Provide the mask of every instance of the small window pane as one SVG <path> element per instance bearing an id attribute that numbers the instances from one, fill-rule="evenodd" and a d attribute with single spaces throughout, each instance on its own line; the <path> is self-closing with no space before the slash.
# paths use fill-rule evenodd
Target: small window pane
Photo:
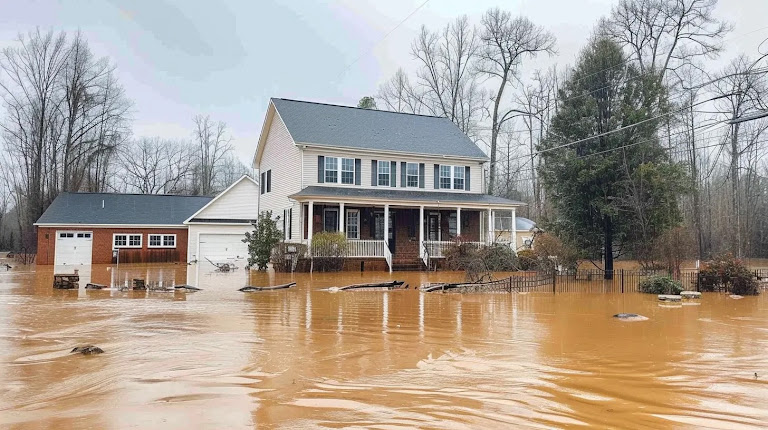
<path id="1" fill-rule="evenodd" d="M 338 182 L 338 158 L 334 157 L 325 157 L 325 182 L 334 183 Z"/>
<path id="2" fill-rule="evenodd" d="M 175 245 L 175 236 L 173 235 L 167 235 L 163 236 L 163 246 L 170 247 L 174 247 Z"/>
<path id="3" fill-rule="evenodd" d="M 454 178 L 453 185 L 454 189 L 464 189 L 464 167 L 462 166 L 454 166 Z"/>
<path id="4" fill-rule="evenodd" d="M 125 235 L 116 235 L 114 238 L 114 246 L 117 247 L 125 247 L 127 244 L 127 236 Z"/>
<path id="5" fill-rule="evenodd" d="M 355 173 L 354 169 L 355 165 L 355 159 L 345 158 L 342 161 L 342 175 L 341 179 L 343 184 L 354 184 L 354 177 Z"/>
<path id="6" fill-rule="evenodd" d="M 390 162 L 386 161 L 378 161 L 378 186 L 390 186 Z"/>
<path id="7" fill-rule="evenodd" d="M 440 165 L 440 189 L 451 189 L 451 166 Z"/>
<path id="8" fill-rule="evenodd" d="M 162 246 L 161 245 L 161 236 L 159 235 L 149 235 L 149 246 L 154 247 Z"/>
<path id="9" fill-rule="evenodd" d="M 129 246 L 133 247 L 137 247 L 141 246 L 141 235 L 130 235 L 129 238 Z"/>

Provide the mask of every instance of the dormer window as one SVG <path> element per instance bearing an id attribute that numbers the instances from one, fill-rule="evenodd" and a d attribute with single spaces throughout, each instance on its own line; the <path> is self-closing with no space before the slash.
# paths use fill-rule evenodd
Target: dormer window
<path id="1" fill-rule="evenodd" d="M 385 161 L 386 162 L 378 162 L 378 186 L 390 186 L 390 163 Z"/>

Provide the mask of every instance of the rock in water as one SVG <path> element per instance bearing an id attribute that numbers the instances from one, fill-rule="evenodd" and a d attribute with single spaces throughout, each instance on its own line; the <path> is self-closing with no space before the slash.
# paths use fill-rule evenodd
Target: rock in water
<path id="1" fill-rule="evenodd" d="M 80 353 L 84 355 L 100 354 L 104 352 L 102 349 L 96 346 L 91 345 L 87 345 L 87 346 L 76 347 L 72 349 L 71 353 Z"/>
<path id="2" fill-rule="evenodd" d="M 644 316 L 638 314 L 630 313 L 618 313 L 612 317 L 617 318 L 623 321 L 643 321 L 648 320 L 648 318 Z"/>

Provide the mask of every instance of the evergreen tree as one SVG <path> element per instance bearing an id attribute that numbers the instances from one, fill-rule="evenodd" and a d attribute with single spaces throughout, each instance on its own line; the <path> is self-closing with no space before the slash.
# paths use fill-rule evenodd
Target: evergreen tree
<path id="1" fill-rule="evenodd" d="M 281 240 L 283 236 L 281 231 L 277 228 L 277 220 L 272 219 L 272 211 L 263 211 L 259 214 L 255 230 L 251 233 L 246 232 L 243 241 L 248 244 L 248 250 L 249 254 L 248 263 L 248 267 L 255 267 L 259 270 L 266 270 L 270 259 L 272 250 Z"/>
<path id="2" fill-rule="evenodd" d="M 676 198 L 684 183 L 684 169 L 671 161 L 658 139 L 659 125 L 668 109 L 665 103 L 657 101 L 667 99 L 658 79 L 648 73 L 642 74 L 626 60 L 619 45 L 607 39 L 595 37 L 580 55 L 575 69 L 560 91 L 558 108 L 547 137 L 538 148 L 544 161 L 538 171 L 556 214 L 550 227 L 582 250 L 586 257 L 594 258 L 604 253 L 606 279 L 612 278 L 614 251 L 632 251 L 638 259 L 648 253 L 652 239 L 680 221 Z"/>

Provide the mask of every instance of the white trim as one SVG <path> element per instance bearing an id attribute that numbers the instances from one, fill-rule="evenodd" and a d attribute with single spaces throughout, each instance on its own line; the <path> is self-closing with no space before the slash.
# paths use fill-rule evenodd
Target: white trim
<path id="1" fill-rule="evenodd" d="M 119 232 L 117 233 L 113 233 L 112 249 L 141 249 L 143 246 L 143 239 L 144 233 L 137 233 Z M 126 245 L 122 246 L 118 246 L 114 243 L 117 236 L 126 236 Z M 130 245 L 131 236 L 139 236 L 139 245 Z"/>
<path id="2" fill-rule="evenodd" d="M 248 175 L 243 175 L 237 180 L 223 191 L 220 193 L 201 208 L 183 222 L 183 224 L 187 224 L 205 209 L 210 206 L 229 191 L 231 189 L 241 182 L 247 178 L 249 180 L 259 187 L 260 187 L 260 184 Z M 260 193 L 261 188 L 259 188 Z"/>
<path id="3" fill-rule="evenodd" d="M 395 156 L 408 155 L 456 160 L 466 160 L 476 162 L 483 164 L 491 159 L 487 157 L 474 157 L 437 154 L 422 153 L 406 151 L 384 150 L 378 149 L 372 149 L 349 146 L 330 145 L 316 144 L 304 142 L 297 142 L 294 140 L 295 144 L 301 147 L 305 147 L 322 150 L 323 149 L 333 149 L 347 151 L 352 151 L 373 154 L 383 154 Z M 286 129 L 288 128 L 286 124 Z"/>
<path id="4" fill-rule="evenodd" d="M 151 224 L 76 224 L 41 223 L 35 223 L 34 226 L 50 228 L 69 228 L 73 229 L 92 228 L 123 228 L 146 229 L 186 229 L 187 225 L 179 225 L 175 224 L 171 225 Z"/>
<path id="5" fill-rule="evenodd" d="M 346 209 L 345 214 L 345 219 L 344 221 L 346 226 L 344 230 L 345 236 L 348 240 L 360 240 L 361 232 L 361 224 L 360 209 Z M 353 212 L 356 213 L 357 219 L 356 227 L 357 229 L 357 233 L 356 237 L 349 237 L 349 220 L 348 215 Z"/>
<path id="6" fill-rule="evenodd" d="M 148 233 L 147 236 L 147 244 L 148 248 L 153 249 L 163 248 L 166 249 L 173 249 L 177 248 L 177 234 L 152 233 Z M 151 245 L 151 236 L 160 236 L 160 245 Z M 165 238 L 172 235 L 174 244 L 173 246 L 165 245 Z M 114 243 L 114 238 L 113 241 Z"/>

